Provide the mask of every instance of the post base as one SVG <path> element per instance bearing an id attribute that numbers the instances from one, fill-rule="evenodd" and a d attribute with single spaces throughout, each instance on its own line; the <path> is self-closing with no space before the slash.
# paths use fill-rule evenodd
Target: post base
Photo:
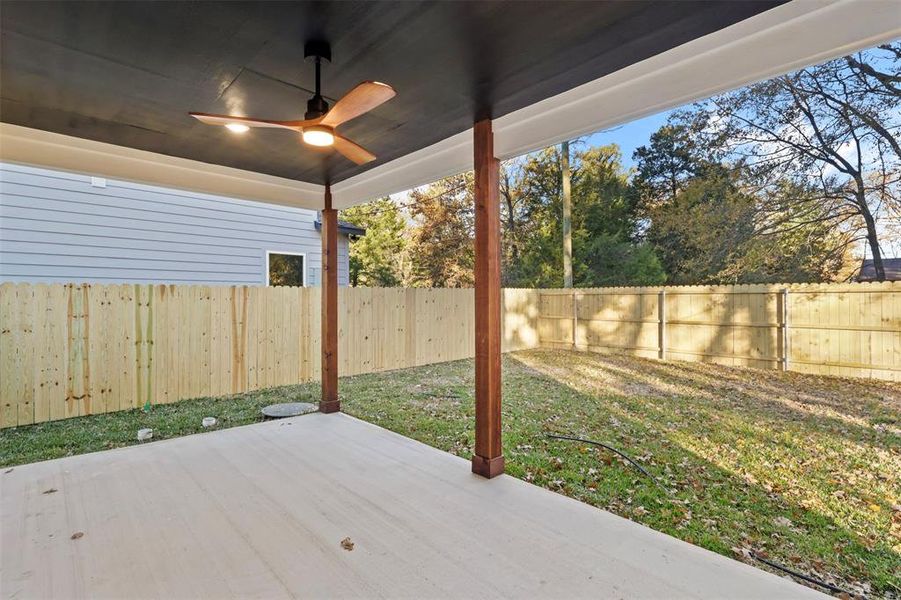
<path id="1" fill-rule="evenodd" d="M 476 474 L 489 479 L 504 473 L 504 457 L 501 456 L 489 459 L 476 455 L 472 456 L 472 472 Z"/>
<path id="2" fill-rule="evenodd" d="M 334 401 L 320 401 L 319 406 L 319 411 L 323 413 L 329 413 L 340 412 L 340 403 L 339 399 Z"/>

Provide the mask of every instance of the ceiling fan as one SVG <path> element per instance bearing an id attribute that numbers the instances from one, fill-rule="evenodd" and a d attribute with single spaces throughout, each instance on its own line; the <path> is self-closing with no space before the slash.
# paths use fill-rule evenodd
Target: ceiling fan
<path id="1" fill-rule="evenodd" d="M 315 62 L 315 93 L 307 103 L 307 109 L 303 120 L 281 121 L 194 112 L 188 114 L 206 124 L 223 126 L 236 133 L 243 133 L 252 128 L 274 128 L 287 129 L 300 133 L 304 142 L 310 145 L 324 147 L 333 146 L 336 151 L 357 164 L 364 164 L 376 159 L 375 155 L 356 143 L 338 134 L 335 130 L 339 125 L 366 113 L 394 97 L 397 92 L 387 84 L 371 81 L 364 81 L 348 92 L 331 107 L 320 93 L 320 72 L 322 60 L 330 62 L 331 52 L 328 43 L 317 41 L 305 43 L 305 58 Z"/>

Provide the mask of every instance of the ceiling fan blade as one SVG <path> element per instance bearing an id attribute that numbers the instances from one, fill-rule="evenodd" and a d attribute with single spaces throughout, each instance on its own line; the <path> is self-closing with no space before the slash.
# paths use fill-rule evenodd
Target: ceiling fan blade
<path id="1" fill-rule="evenodd" d="M 376 156 L 364 148 L 346 138 L 335 133 L 333 147 L 342 155 L 359 165 L 367 163 L 376 159 Z"/>
<path id="2" fill-rule="evenodd" d="M 335 127 L 367 112 L 396 96 L 395 90 L 387 84 L 370 81 L 363 81 L 335 103 L 322 119 L 320 123 L 331 127 Z"/>
<path id="3" fill-rule="evenodd" d="M 320 119 L 293 121 L 279 121 L 233 116 L 212 114 L 195 112 L 190 112 L 191 116 L 206 124 L 213 125 L 224 126 L 233 123 L 238 123 L 246 125 L 253 128 L 281 128 L 295 131 L 299 131 L 302 127 L 317 124 Z"/>

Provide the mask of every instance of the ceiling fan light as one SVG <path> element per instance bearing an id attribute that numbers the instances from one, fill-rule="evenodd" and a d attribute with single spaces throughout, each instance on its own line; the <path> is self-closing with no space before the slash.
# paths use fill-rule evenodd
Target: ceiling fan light
<path id="1" fill-rule="evenodd" d="M 247 132 L 250 128 L 246 125 L 241 123 L 226 123 L 225 127 L 234 133 L 243 133 Z"/>
<path id="2" fill-rule="evenodd" d="M 305 143 L 315 146 L 319 146 L 321 147 L 334 145 L 334 134 L 330 127 L 318 126 L 307 127 L 303 129 L 302 136 Z"/>

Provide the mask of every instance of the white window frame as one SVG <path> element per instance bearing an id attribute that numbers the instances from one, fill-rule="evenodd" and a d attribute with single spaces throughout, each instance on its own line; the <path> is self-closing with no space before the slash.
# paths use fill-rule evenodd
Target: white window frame
<path id="1" fill-rule="evenodd" d="M 265 283 L 267 287 L 271 287 L 270 280 L 269 270 L 270 254 L 277 254 L 303 257 L 303 274 L 302 272 L 303 287 L 308 287 L 308 272 L 309 268 L 307 258 L 307 253 L 301 252 L 282 250 L 265 250 L 265 257 L 264 269 L 265 273 Z"/>

